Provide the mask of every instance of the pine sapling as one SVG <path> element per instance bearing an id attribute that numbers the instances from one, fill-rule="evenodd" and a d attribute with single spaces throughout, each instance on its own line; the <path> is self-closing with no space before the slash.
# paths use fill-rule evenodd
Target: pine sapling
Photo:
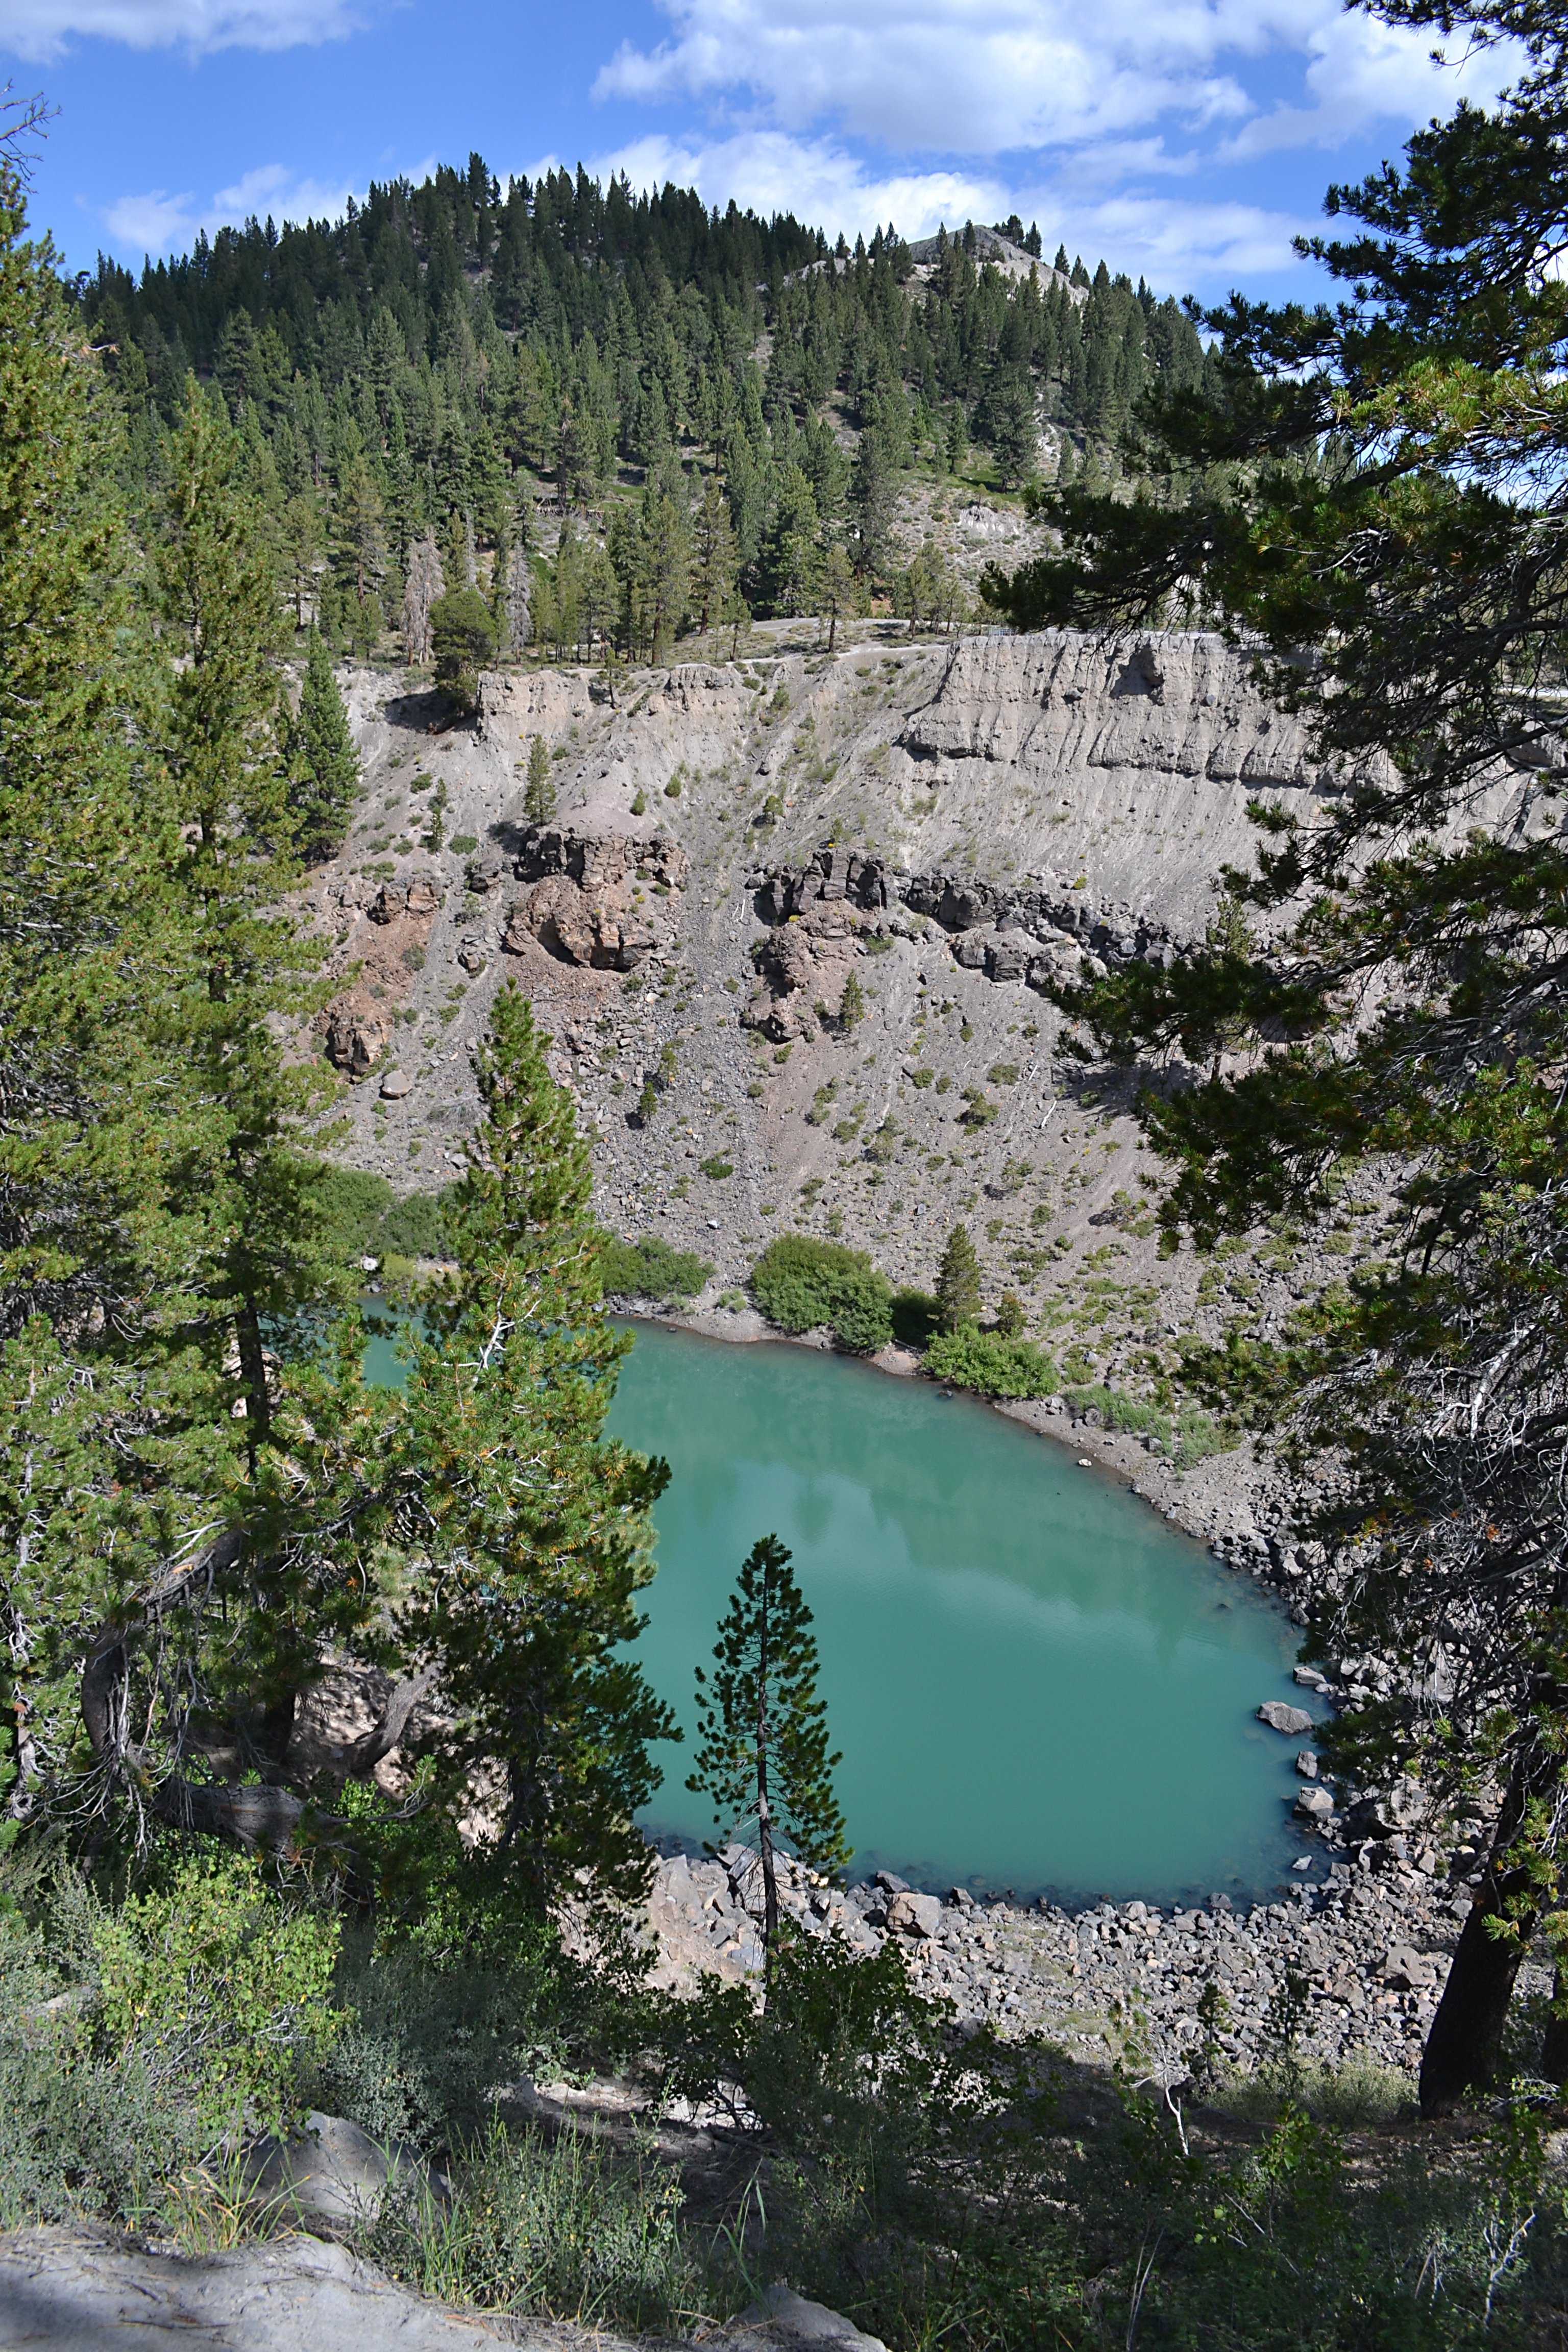
<path id="1" fill-rule="evenodd" d="M 840 1755 L 829 1752 L 825 1703 L 816 1695 L 818 1656 L 810 1612 L 798 1588 L 789 1550 L 772 1533 L 758 1541 L 742 1566 L 730 1609 L 721 1621 L 712 1671 L 696 1670 L 700 1745 L 687 1786 L 714 1802 L 716 1827 L 735 1837 L 743 1822 L 753 1822 L 763 1887 L 764 1973 L 771 1968 L 779 1923 L 776 1858 L 780 1843 L 809 1867 L 827 1874 L 841 1870 L 850 1856 L 832 1780 Z"/>

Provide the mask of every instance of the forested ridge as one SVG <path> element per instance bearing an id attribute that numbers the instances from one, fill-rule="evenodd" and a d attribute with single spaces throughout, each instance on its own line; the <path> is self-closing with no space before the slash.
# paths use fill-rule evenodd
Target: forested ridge
<path id="1" fill-rule="evenodd" d="M 302 618 L 329 564 L 319 617 L 332 642 L 369 652 L 402 611 L 416 548 L 427 534 L 445 585 L 485 588 L 502 645 L 592 635 L 616 601 L 626 649 L 636 650 L 648 625 L 625 604 L 633 572 L 670 560 L 710 478 L 723 488 L 700 530 L 708 588 L 658 600 L 660 626 L 713 618 L 711 535 L 725 538 L 719 568 L 752 610 L 788 613 L 888 590 L 902 559 L 893 532 L 900 478 L 915 467 L 1019 488 L 1037 472 L 1097 471 L 1148 384 L 1194 385 L 1206 365 L 1194 322 L 1175 301 L 1065 256 L 1021 278 L 996 263 L 1039 248 L 1015 218 L 1016 246 L 967 224 L 919 265 L 891 227 L 850 250 L 792 218 L 707 209 L 693 190 L 642 194 L 563 171 L 500 185 L 477 154 L 466 169 L 375 187 L 339 222 L 224 228 L 184 257 L 132 272 L 104 257 L 76 291 L 91 339 L 105 349 L 129 421 L 133 488 L 152 487 L 188 370 L 216 386 L 246 439 L 251 484 L 268 511 Z M 540 610 L 538 494 L 587 522 L 568 536 L 606 539 L 616 577 L 583 590 L 582 559 L 569 556 L 563 615 L 552 580 Z"/>

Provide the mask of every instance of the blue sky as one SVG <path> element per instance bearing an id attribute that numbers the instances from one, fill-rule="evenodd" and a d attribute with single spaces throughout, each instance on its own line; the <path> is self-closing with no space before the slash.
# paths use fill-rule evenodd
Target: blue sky
<path id="1" fill-rule="evenodd" d="M 369 183 L 480 152 L 500 176 L 555 163 L 627 170 L 635 183 L 694 182 L 707 199 L 785 210 L 850 236 L 890 218 L 910 237 L 968 217 L 1037 219 L 1047 242 L 1146 277 L 1162 291 L 1306 290 L 1289 240 L 1315 221 L 1325 184 L 1363 173 L 1464 91 L 1484 99 L 1503 77 L 1496 57 L 1440 71 L 1428 61 L 1429 41 L 1327 0 L 0 0 L 0 77 L 60 108 L 36 173 L 34 209 L 75 266 L 90 266 L 100 246 L 133 267 L 224 219 L 333 213 Z"/>

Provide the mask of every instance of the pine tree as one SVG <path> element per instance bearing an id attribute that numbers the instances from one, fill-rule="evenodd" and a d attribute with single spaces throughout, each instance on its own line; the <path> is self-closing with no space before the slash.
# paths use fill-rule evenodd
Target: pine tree
<path id="1" fill-rule="evenodd" d="M 709 474 L 694 523 L 690 601 L 700 635 L 723 623 L 734 591 L 738 569 L 735 541 L 727 502 L 716 474 Z"/>
<path id="2" fill-rule="evenodd" d="M 712 1800 L 716 1827 L 726 1839 L 739 1835 L 743 1824 L 753 1823 L 765 1900 L 763 1936 L 765 1960 L 771 1963 L 780 1924 L 775 1857 L 780 1843 L 813 1870 L 835 1874 L 850 1857 L 831 1776 L 841 1757 L 828 1753 L 826 1704 L 816 1695 L 818 1659 L 811 1612 L 799 1591 L 789 1550 L 771 1534 L 760 1539 L 742 1565 L 731 1607 L 720 1622 L 712 1671 L 696 1670 L 700 1746 L 687 1787 Z"/>
<path id="3" fill-rule="evenodd" d="M 296 628 L 302 629 L 307 625 L 308 609 L 316 596 L 318 570 L 324 551 L 324 536 L 317 500 L 311 493 L 302 491 L 288 499 L 279 527 L 279 547 L 281 571 L 294 610 Z"/>
<path id="4" fill-rule="evenodd" d="M 448 590 L 431 606 L 430 633 L 437 678 L 462 712 L 472 712 L 478 706 L 479 669 L 495 656 L 495 630 L 489 609 L 476 587 Z"/>
<path id="5" fill-rule="evenodd" d="M 843 546 L 836 541 L 827 547 L 821 560 L 818 576 L 821 612 L 828 622 L 827 653 L 835 651 L 837 629 L 840 620 L 851 615 L 859 610 L 859 595 L 852 564 Z"/>
<path id="6" fill-rule="evenodd" d="M 286 728 L 285 755 L 289 777 L 289 804 L 295 816 L 297 847 L 309 863 L 335 854 L 346 837 L 360 783 L 360 766 L 342 699 L 323 640 L 312 626 L 298 709 Z"/>
<path id="7" fill-rule="evenodd" d="M 339 589 L 339 610 L 345 614 L 349 642 L 366 659 L 373 651 L 385 624 L 379 593 L 388 567 L 383 500 L 368 463 L 362 454 L 353 457 L 344 468 L 333 512 L 331 560 Z"/>
<path id="8" fill-rule="evenodd" d="M 536 733 L 531 738 L 526 774 L 525 811 L 533 823 L 544 823 L 554 814 L 555 796 L 549 751 L 542 735 Z"/>
<path id="9" fill-rule="evenodd" d="M 1327 1286 L 1273 1341 L 1237 1341 L 1208 1360 L 1206 1383 L 1300 1469 L 1298 1527 L 1329 1548 L 1333 1568 L 1311 1633 L 1316 1655 L 1396 1654 L 1402 1700 L 1341 1714 L 1334 1745 L 1347 1779 L 1372 1785 L 1412 1770 L 1431 1806 L 1489 1814 L 1488 1847 L 1423 2055 L 1421 2106 L 1436 2117 L 1495 2075 L 1516 1976 L 1539 1928 L 1560 1954 L 1555 2023 L 1540 2063 L 1568 2080 L 1568 1959 L 1559 1907 L 1568 1815 L 1563 1489 L 1568 1471 L 1568 1271 L 1564 856 L 1559 822 L 1482 814 L 1504 776 L 1548 786 L 1562 762 L 1561 626 L 1567 563 L 1556 412 L 1568 341 L 1563 288 L 1540 257 L 1561 240 L 1564 190 L 1558 131 L 1568 90 L 1563 16 L 1500 0 L 1414 1 L 1389 13 L 1462 44 L 1520 41 L 1519 77 L 1489 110 L 1466 102 L 1329 207 L 1353 233 L 1313 247 L 1343 296 L 1310 310 L 1239 303 L 1209 320 L 1222 341 L 1212 366 L 1140 415 L 1140 461 L 1158 470 L 1133 496 L 1074 487 L 1041 502 L 1053 551 L 987 590 L 1015 622 L 1132 629 L 1198 612 L 1224 622 L 1283 707 L 1299 713 L 1329 791 L 1300 819 L 1263 806 L 1256 871 L 1225 877 L 1236 906 L 1263 910 L 1266 950 L 1221 925 L 1177 973 L 1107 981 L 1072 998 L 1101 1052 L 1129 1066 L 1180 1050 L 1192 1079 L 1142 1109 L 1172 1169 L 1163 1214 L 1206 1244 L 1267 1221 L 1321 1234 L 1347 1197 L 1378 1212 L 1379 1248 L 1352 1282 Z"/>
<path id="10" fill-rule="evenodd" d="M 397 1620 L 404 1654 L 438 1665 L 445 1724 L 435 1747 L 438 1786 L 453 1810 L 471 1805 L 472 1775 L 495 1776 L 500 1790 L 489 1852 L 539 1916 L 586 1871 L 597 1891 L 631 1898 L 646 1890 L 655 1860 L 634 1819 L 660 1780 L 648 1745 L 674 1735 L 673 1720 L 624 1651 L 640 1627 L 635 1595 L 652 1575 L 650 1510 L 668 1472 L 603 1436 L 618 1364 L 632 1343 L 604 1320 L 590 1160 L 568 1096 L 552 1080 L 526 998 L 510 984 L 496 998 L 488 1038 L 475 1058 L 483 1113 L 450 1216 L 460 1270 L 426 1311 L 432 1336 L 415 1349 L 397 1474 L 412 1506 L 408 1595 Z"/>
<path id="11" fill-rule="evenodd" d="M 966 1227 L 960 1223 L 951 1230 L 938 1273 L 936 1293 L 944 1329 L 951 1332 L 978 1321 L 982 1305 L 982 1272 L 977 1254 Z"/>

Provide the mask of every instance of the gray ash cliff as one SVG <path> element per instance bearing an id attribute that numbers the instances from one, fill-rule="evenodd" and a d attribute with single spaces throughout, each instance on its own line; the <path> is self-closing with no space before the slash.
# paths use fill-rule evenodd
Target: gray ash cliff
<path id="1" fill-rule="evenodd" d="M 366 790 L 353 835 L 310 894 L 342 986 L 318 1021 L 318 1044 L 344 1075 L 345 1156 L 406 1186 L 439 1184 L 459 1166 L 477 1110 L 468 1055 L 504 975 L 526 988 L 593 1139 L 599 1214 L 623 1234 L 658 1232 L 713 1266 L 700 1317 L 737 1337 L 756 1327 L 725 1308 L 768 1234 L 795 1226 L 867 1248 L 894 1280 L 930 1288 L 948 1229 L 963 1217 L 981 1245 L 989 1308 L 1007 1288 L 1074 1377 L 1142 1385 L 1174 1365 L 1173 1337 L 1243 1321 L 1266 1336 L 1331 1261 L 1293 1261 L 1265 1236 L 1239 1258 L 1159 1258 L 1145 1185 L 1159 1175 L 1129 1117 L 1126 1082 L 1064 1057 L 1048 982 L 1138 957 L 1166 963 L 1205 929 L 1219 866 L 1252 856 L 1248 803 L 1260 794 L 1309 819 L 1328 788 L 1298 725 L 1260 700 L 1239 656 L 1215 637 L 1173 634 L 1115 646 L 1065 634 L 926 643 L 863 638 L 827 658 L 805 625 L 762 637 L 741 663 L 693 662 L 637 676 L 613 704 L 586 669 L 549 668 L 487 677 L 476 726 L 444 730 L 439 705 L 362 669 L 348 681 Z M 1243 1454 L 1215 1458 L 1181 1476 L 1143 1441 L 1079 1427 L 1076 1435 L 1241 1564 L 1293 1590 L 1305 1582 L 1280 1495 Z M 550 748 L 556 812 L 543 826 L 527 822 L 521 776 L 535 733 Z M 1499 784 L 1491 821 L 1524 822 L 1530 780 Z M 425 789 L 446 787 L 443 826 L 429 826 Z"/>

